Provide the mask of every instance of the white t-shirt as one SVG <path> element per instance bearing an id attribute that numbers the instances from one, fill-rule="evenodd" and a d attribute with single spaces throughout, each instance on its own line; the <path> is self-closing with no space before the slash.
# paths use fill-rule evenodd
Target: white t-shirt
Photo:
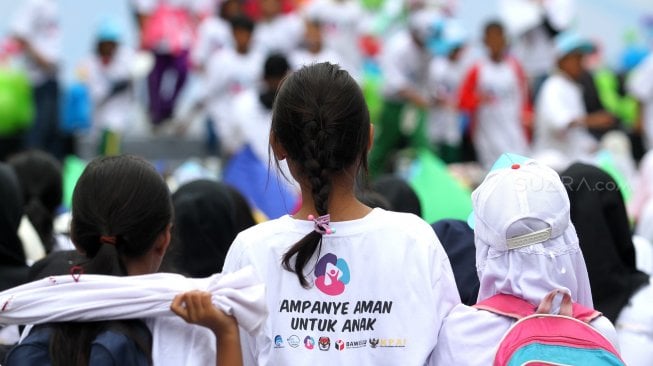
<path id="1" fill-rule="evenodd" d="M 438 345 L 428 364 L 433 366 L 440 365 L 483 366 L 492 365 L 499 344 L 505 334 L 515 321 L 506 317 L 460 304 L 454 308 L 446 319 L 438 338 Z M 618 349 L 617 335 L 615 329 L 608 319 L 602 316 L 589 323 L 603 335 Z"/>
<path id="2" fill-rule="evenodd" d="M 232 31 L 230 25 L 223 19 L 216 17 L 210 17 L 201 22 L 198 28 L 196 41 L 191 51 L 191 59 L 194 65 L 201 67 L 205 67 L 212 54 L 224 48 L 234 48 L 234 41 Z"/>
<path id="3" fill-rule="evenodd" d="M 500 63 L 493 62 L 488 59 L 484 59 L 478 63 L 479 70 L 477 90 L 479 94 L 492 97 L 490 101 L 480 104 L 476 113 L 476 122 L 473 133 L 473 140 L 479 160 L 484 167 L 490 168 L 497 159 L 505 152 L 514 153 L 524 156 L 529 155 L 529 148 L 527 138 L 522 125 L 522 113 L 525 95 L 520 87 L 520 81 L 514 64 L 506 58 Z"/>
<path id="4" fill-rule="evenodd" d="M 85 61 L 82 66 L 87 73 L 89 90 L 94 104 L 93 119 L 94 127 L 100 129 L 107 129 L 114 132 L 123 133 L 130 125 L 134 117 L 134 96 L 130 87 L 114 95 L 107 99 L 115 82 L 128 80 L 131 80 L 131 69 L 134 57 L 134 52 L 130 49 L 124 46 L 120 46 L 117 50 L 114 57 L 109 64 L 103 64 L 100 58 L 96 54 Z"/>
<path id="5" fill-rule="evenodd" d="M 403 31 L 396 34 L 387 41 L 380 56 L 380 64 L 384 80 L 382 92 L 384 97 L 391 100 L 402 101 L 398 94 L 401 90 L 412 88 L 426 95 L 428 75 L 431 56 L 429 52 L 420 48 L 416 45 L 408 31 Z"/>
<path id="6" fill-rule="evenodd" d="M 536 153 L 541 154 L 554 155 L 559 161 L 560 168 L 564 169 L 567 164 L 577 160 L 588 160 L 596 149 L 597 143 L 584 126 L 571 125 L 574 120 L 584 117 L 587 113 L 584 105 L 581 87 L 576 83 L 558 71 L 546 79 L 541 89 L 536 102 L 536 114 L 534 144 Z"/>
<path id="7" fill-rule="evenodd" d="M 430 96 L 446 103 L 439 104 L 430 109 L 429 115 L 428 134 L 430 140 L 434 143 L 445 143 L 449 145 L 456 145 L 460 143 L 461 138 L 460 114 L 457 107 L 458 101 L 458 91 L 463 77 L 466 66 L 463 61 L 454 62 L 444 57 L 437 57 L 432 60 L 429 70 L 429 92 Z"/>
<path id="8" fill-rule="evenodd" d="M 632 366 L 645 366 L 653 364 L 653 339 L 651 335 L 653 334 L 653 311 L 650 305 L 653 301 L 653 287 L 648 283 L 631 296 L 628 303 L 621 311 L 615 323 L 617 330 L 618 338 L 622 356 L 627 365 Z"/>
<path id="9" fill-rule="evenodd" d="M 270 315 L 265 323 L 262 335 L 255 337 L 241 336 L 245 365 L 408 365 L 423 365 L 436 344 L 441 323 L 452 307 L 460 302 L 449 261 L 439 241 L 430 226 L 414 215 L 387 211 L 376 208 L 363 219 L 331 223 L 334 234 L 324 236 L 320 252 L 312 257 L 305 268 L 306 277 L 311 287 L 306 289 L 301 286 L 295 274 L 281 267 L 282 256 L 295 243 L 313 230 L 313 222 L 284 217 L 258 225 L 239 234 L 232 246 L 225 261 L 224 269 L 227 273 L 251 264 L 266 283 L 266 299 Z"/>
<path id="10" fill-rule="evenodd" d="M 243 145 L 243 137 L 239 135 L 238 130 L 234 125 L 233 110 L 233 101 L 238 94 L 248 89 L 256 89 L 261 78 L 264 60 L 259 52 L 252 51 L 246 54 L 241 54 L 232 49 L 226 48 L 213 54 L 207 63 L 206 85 L 206 94 L 208 98 L 209 113 L 222 140 L 225 150 L 231 154 Z"/>
<path id="11" fill-rule="evenodd" d="M 339 55 L 339 58 L 350 73 L 355 76 L 359 75 L 362 70 L 362 56 L 358 41 L 361 33 L 361 29 L 362 19 L 365 14 L 361 4 L 355 0 L 314 0 L 307 4 L 303 11 L 307 18 L 319 20 L 322 24 L 325 45 Z"/>
<path id="12" fill-rule="evenodd" d="M 15 35 L 26 39 L 36 51 L 49 62 L 53 63 L 57 63 L 61 56 L 61 33 L 59 21 L 59 12 L 56 0 L 27 0 L 20 8 L 18 12 L 13 19 L 9 30 Z M 30 81 L 36 86 L 55 76 L 50 74 L 41 68 L 35 61 L 28 57 L 24 57 L 24 61 Z"/>
<path id="13" fill-rule="evenodd" d="M 627 82 L 628 91 L 634 96 L 642 102 L 644 110 L 642 111 L 643 115 L 643 126 L 646 138 L 647 147 L 650 149 L 653 145 L 653 54 L 651 54 L 636 68 L 632 72 Z"/>
<path id="14" fill-rule="evenodd" d="M 288 54 L 299 46 L 304 34 L 304 24 L 301 18 L 295 14 L 280 15 L 270 20 L 262 20 L 256 24 L 252 38 L 252 42 L 255 49 L 266 55 L 276 52 Z"/>
<path id="15" fill-rule="evenodd" d="M 343 64 L 339 55 L 327 47 L 323 47 L 318 53 L 312 53 L 305 49 L 298 49 L 291 53 L 289 60 L 293 70 L 297 70 L 304 66 L 324 62 L 328 62 L 340 65 L 344 69 L 348 71 L 346 65 Z"/>

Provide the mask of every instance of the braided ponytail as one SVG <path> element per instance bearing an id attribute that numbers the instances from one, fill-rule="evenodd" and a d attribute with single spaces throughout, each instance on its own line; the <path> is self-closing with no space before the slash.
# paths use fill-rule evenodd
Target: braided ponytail
<path id="1" fill-rule="evenodd" d="M 347 72 L 329 63 L 321 63 L 305 67 L 291 75 L 282 85 L 278 93 L 273 110 L 272 131 L 275 139 L 286 149 L 288 160 L 295 163 L 302 186 L 310 190 L 315 209 L 319 217 L 328 214 L 333 181 L 333 177 L 356 165 L 366 170 L 367 152 L 370 128 L 369 114 L 360 88 Z M 312 231 L 289 248 L 282 258 L 282 264 L 285 269 L 295 273 L 301 285 L 307 289 L 310 285 L 304 275 L 304 269 L 313 255 L 321 249 L 323 235 L 316 231 Z"/>
<path id="2" fill-rule="evenodd" d="M 319 146 L 322 146 L 326 135 L 317 122 L 313 120 L 304 125 L 302 140 L 306 141 L 303 148 L 304 157 L 305 157 L 303 168 L 306 178 L 310 182 L 311 192 L 316 211 L 320 216 L 328 214 L 328 203 L 331 186 L 331 177 L 324 152 L 320 151 Z M 282 263 L 285 269 L 295 272 L 301 285 L 306 288 L 310 287 L 303 273 L 303 269 L 315 251 L 319 253 L 322 241 L 322 235 L 316 231 L 312 231 L 303 238 L 292 246 L 284 255 Z M 294 266 L 291 266 L 290 259 L 296 255 Z"/>

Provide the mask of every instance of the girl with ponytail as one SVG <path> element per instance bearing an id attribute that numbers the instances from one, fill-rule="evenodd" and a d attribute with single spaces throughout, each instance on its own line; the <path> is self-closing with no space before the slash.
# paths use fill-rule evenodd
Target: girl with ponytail
<path id="1" fill-rule="evenodd" d="M 72 204 L 71 239 L 83 259 L 71 268 L 73 278 L 88 274 L 131 276 L 157 272 L 170 242 L 173 213 L 171 198 L 167 185 L 151 165 L 143 159 L 131 156 L 101 157 L 91 162 L 83 172 L 74 190 Z M 36 326 L 22 343 L 10 351 L 5 365 L 35 365 L 71 366 L 152 365 L 152 333 L 140 319 L 117 321 L 50 323 Z M 173 311 L 189 322 L 204 325 L 219 333 L 217 328 L 237 330 L 234 320 L 211 306 L 210 294 L 199 292 L 191 292 L 177 296 L 173 304 Z M 96 299 L 96 307 L 102 307 L 102 299 Z"/>
<path id="2" fill-rule="evenodd" d="M 251 337 L 240 331 L 244 364 L 273 365 L 302 364 L 423 365 L 436 344 L 437 336 L 443 319 L 453 306 L 460 302 L 450 265 L 441 245 L 429 225 L 414 215 L 368 208 L 355 197 L 355 186 L 367 171 L 367 155 L 371 145 L 373 131 L 367 107 L 359 86 L 347 72 L 329 62 L 304 67 L 291 75 L 281 84 L 274 103 L 270 137 L 270 145 L 277 163 L 286 159 L 292 176 L 301 186 L 302 205 L 298 212 L 258 225 L 239 234 L 227 255 L 223 272 L 231 272 L 252 264 L 266 282 L 269 316 L 264 329 L 265 337 Z M 321 352 L 333 348 L 342 352 Z"/>

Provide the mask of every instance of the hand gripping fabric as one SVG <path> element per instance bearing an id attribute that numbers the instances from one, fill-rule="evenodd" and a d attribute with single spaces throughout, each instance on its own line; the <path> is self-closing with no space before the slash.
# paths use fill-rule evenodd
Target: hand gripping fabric
<path id="1" fill-rule="evenodd" d="M 498 294 L 478 303 L 473 307 L 518 320 L 506 333 L 500 343 L 495 356 L 493 366 L 534 366 L 557 365 L 592 366 L 625 366 L 618 352 L 606 338 L 587 323 L 599 317 L 601 313 L 572 302 L 569 293 L 559 290 L 555 290 L 546 295 L 538 307 L 520 298 L 505 294 Z M 559 293 L 563 296 L 558 315 L 551 314 L 554 299 Z"/>
<path id="2" fill-rule="evenodd" d="M 201 290 L 211 292 L 213 304 L 228 314 L 236 318 L 241 328 L 253 334 L 261 330 L 267 316 L 267 309 L 265 301 L 265 288 L 256 275 L 253 268 L 250 266 L 229 274 L 216 274 L 210 277 L 198 279 L 190 278 L 175 274 L 163 273 L 123 277 L 100 275 L 80 274 L 76 277 L 69 275 L 49 277 L 0 292 L 0 324 L 37 324 L 70 321 L 94 321 L 176 316 L 170 309 L 171 302 L 177 294 L 192 290 Z"/>

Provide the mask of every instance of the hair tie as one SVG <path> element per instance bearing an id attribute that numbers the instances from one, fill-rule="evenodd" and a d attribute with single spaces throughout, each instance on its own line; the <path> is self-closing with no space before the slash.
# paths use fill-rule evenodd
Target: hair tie
<path id="1" fill-rule="evenodd" d="M 111 245 L 115 245 L 116 243 L 116 236 L 111 236 L 103 235 L 101 236 L 100 237 L 100 242 L 103 244 Z"/>
<path id="2" fill-rule="evenodd" d="M 320 216 L 316 218 L 312 215 L 308 215 L 308 220 L 314 221 L 314 231 L 322 235 L 327 235 L 335 233 L 335 230 L 330 228 L 330 214 L 325 214 L 327 215 Z"/>

